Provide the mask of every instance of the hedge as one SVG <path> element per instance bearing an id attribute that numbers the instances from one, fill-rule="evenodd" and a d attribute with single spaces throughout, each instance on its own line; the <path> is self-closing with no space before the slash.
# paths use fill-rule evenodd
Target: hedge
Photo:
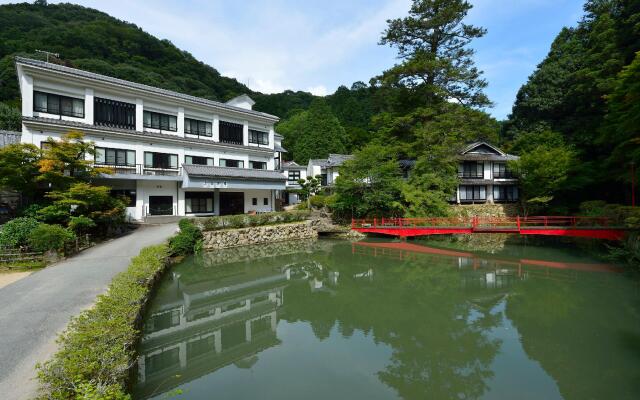
<path id="1" fill-rule="evenodd" d="M 135 361 L 135 345 L 140 333 L 139 329 L 142 310 L 153 284 L 167 264 L 168 250 L 166 244 L 144 248 L 131 262 L 127 270 L 117 275 L 112 281 L 106 294 L 98 296 L 95 306 L 73 318 L 67 328 L 58 339 L 59 350 L 50 360 L 37 366 L 37 373 L 41 386 L 40 398 L 57 399 L 85 398 L 107 400 L 131 399 L 126 392 L 126 383 L 130 368 Z"/>
<path id="2" fill-rule="evenodd" d="M 221 216 L 204 218 L 200 218 L 192 220 L 199 227 L 201 231 L 213 231 L 225 229 L 234 229 L 255 226 L 259 226 L 276 224 L 302 221 L 308 218 L 310 213 L 307 211 L 291 211 L 287 212 L 274 212 L 251 215 L 241 215 Z"/>
<path id="3" fill-rule="evenodd" d="M 198 227 L 189 219 L 183 219 L 179 221 L 179 226 L 180 230 L 178 234 L 172 237 L 169 241 L 169 248 L 172 255 L 187 255 L 196 252 L 196 247 L 202 239 L 202 233 Z"/>

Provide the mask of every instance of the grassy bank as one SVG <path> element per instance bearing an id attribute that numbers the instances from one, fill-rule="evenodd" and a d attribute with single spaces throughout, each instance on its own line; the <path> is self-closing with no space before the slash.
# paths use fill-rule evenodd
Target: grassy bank
<path id="1" fill-rule="evenodd" d="M 141 313 L 154 283 L 158 279 L 168 262 L 169 249 L 166 244 L 144 248 L 137 257 L 133 258 L 127 270 L 117 275 L 113 280 L 106 294 L 98 296 L 95 306 L 73 318 L 67 328 L 58 339 L 58 351 L 50 360 L 37 366 L 37 372 L 41 387 L 40 398 L 47 399 L 130 399 L 125 389 L 130 367 L 136 359 L 134 346 L 140 334 Z"/>

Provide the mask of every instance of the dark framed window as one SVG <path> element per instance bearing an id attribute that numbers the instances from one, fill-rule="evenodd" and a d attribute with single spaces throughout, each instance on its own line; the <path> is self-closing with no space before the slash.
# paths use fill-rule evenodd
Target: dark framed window
<path id="1" fill-rule="evenodd" d="M 95 162 L 97 164 L 107 165 L 124 166 L 136 166 L 136 153 L 134 150 L 118 149 L 100 147 L 96 147 Z"/>
<path id="2" fill-rule="evenodd" d="M 133 190 L 127 189 L 112 189 L 110 192 L 112 196 L 117 197 L 124 197 L 128 200 L 126 206 L 129 207 L 135 207 L 136 205 L 136 191 L 134 188 Z"/>
<path id="3" fill-rule="evenodd" d="M 503 179 L 512 178 L 513 176 L 512 172 L 508 169 L 506 163 L 493 163 L 493 178 L 501 178 Z"/>
<path id="4" fill-rule="evenodd" d="M 177 154 L 173 154 L 150 152 L 144 152 L 144 167 L 147 168 L 170 169 L 178 169 L 178 158 Z"/>
<path id="5" fill-rule="evenodd" d="M 263 198 L 263 205 L 268 206 L 269 204 L 269 199 L 267 198 Z"/>
<path id="6" fill-rule="evenodd" d="M 486 185 L 460 185 L 459 189 L 460 199 L 462 201 L 482 201 L 486 200 Z"/>
<path id="7" fill-rule="evenodd" d="M 184 129 L 186 134 L 201 136 L 210 137 L 212 136 L 212 123 L 210 122 L 193 119 L 189 118 L 185 118 L 184 123 Z"/>
<path id="8" fill-rule="evenodd" d="M 266 170 L 267 168 L 267 163 L 262 161 L 249 161 L 249 168 L 254 169 L 262 169 Z"/>
<path id="9" fill-rule="evenodd" d="M 328 177 L 327 173 L 323 173 L 322 175 L 321 173 L 321 186 L 327 186 L 328 184 Z"/>
<path id="10" fill-rule="evenodd" d="M 252 205 L 257 206 L 257 198 L 252 198 Z"/>
<path id="11" fill-rule="evenodd" d="M 289 182 L 297 183 L 297 182 L 300 178 L 301 174 L 302 173 L 298 170 L 295 171 L 292 170 L 288 171 L 288 177 L 287 177 Z"/>
<path id="12" fill-rule="evenodd" d="M 214 160 L 213 158 L 197 156 L 191 156 L 187 155 L 186 157 L 185 155 L 185 164 L 196 165 L 204 165 L 213 166 L 214 164 Z"/>
<path id="13" fill-rule="evenodd" d="M 223 159 L 219 159 L 219 166 L 224 167 L 244 168 L 244 161 L 240 160 Z"/>
<path id="14" fill-rule="evenodd" d="M 85 114 L 84 99 L 75 98 L 71 97 L 36 91 L 34 91 L 34 103 L 33 110 L 39 112 L 80 118 L 84 118 Z"/>
<path id="15" fill-rule="evenodd" d="M 268 132 L 250 129 L 249 132 L 249 143 L 263 145 L 268 145 L 269 141 Z"/>
<path id="16" fill-rule="evenodd" d="M 214 213 L 214 192 L 185 192 L 185 213 Z"/>
<path id="17" fill-rule="evenodd" d="M 244 125 L 225 121 L 219 121 L 219 138 L 220 142 L 226 143 L 237 144 L 243 144 L 243 126 Z"/>
<path id="18" fill-rule="evenodd" d="M 483 178 L 484 174 L 484 163 L 480 162 L 474 162 L 476 161 L 468 162 L 466 161 L 460 164 L 458 173 L 459 177 L 466 178 Z"/>
<path id="19" fill-rule="evenodd" d="M 112 127 L 127 129 L 136 129 L 136 105 L 134 104 L 96 97 L 94 99 L 94 124 L 97 125 Z"/>
<path id="20" fill-rule="evenodd" d="M 148 111 L 144 111 L 143 116 L 143 124 L 145 128 L 150 128 L 162 130 L 173 131 L 177 131 L 177 117 L 173 115 L 166 114 Z"/>
<path id="21" fill-rule="evenodd" d="M 509 202 L 518 200 L 518 190 L 517 186 L 513 185 L 494 185 L 493 188 L 493 195 L 494 201 L 507 201 Z"/>

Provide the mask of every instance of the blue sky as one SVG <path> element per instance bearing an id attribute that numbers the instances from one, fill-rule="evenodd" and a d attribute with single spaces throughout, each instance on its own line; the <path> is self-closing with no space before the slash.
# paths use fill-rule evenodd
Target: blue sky
<path id="1" fill-rule="evenodd" d="M 289 89 L 310 91 L 318 95 L 330 94 L 339 86 L 361 80 L 365 82 L 396 62 L 394 50 L 377 44 L 387 19 L 406 15 L 411 0 L 187 0 L 177 1 L 124 0 L 89 0 L 76 3 L 98 9 L 118 18 L 136 24 L 157 37 L 170 40 L 176 45 L 216 68 L 224 75 L 234 77 L 255 90 L 270 93 Z M 473 7 L 466 22 L 488 28 L 488 34 L 474 43 L 477 64 L 490 84 L 486 91 L 496 107 L 486 110 L 500 120 L 510 112 L 517 91 L 546 54 L 553 39 L 563 26 L 574 26 L 581 16 L 583 0 L 472 0 Z"/>

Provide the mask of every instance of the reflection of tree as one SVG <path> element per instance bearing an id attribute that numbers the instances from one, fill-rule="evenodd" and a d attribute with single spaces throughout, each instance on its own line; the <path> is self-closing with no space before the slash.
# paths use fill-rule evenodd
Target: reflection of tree
<path id="1" fill-rule="evenodd" d="M 486 380 L 492 376 L 490 365 L 498 350 L 500 343 L 487 337 L 483 332 L 499 323 L 499 318 L 490 313 L 490 308 L 477 307 L 461 287 L 459 271 L 437 265 L 428 266 L 414 262 L 392 262 L 382 259 L 352 257 L 349 246 L 336 246 L 331 253 L 322 255 L 318 260 L 328 270 L 340 271 L 340 282 L 331 293 L 315 293 L 310 297 L 307 286 L 299 284 L 291 286 L 285 290 L 286 305 L 285 318 L 291 321 L 299 320 L 308 321 L 319 339 L 327 338 L 331 329 L 337 322 L 339 332 L 346 337 L 358 330 L 372 332 L 375 341 L 389 344 L 393 350 L 390 365 L 378 374 L 379 379 L 395 389 L 404 399 L 445 398 L 479 398 L 487 389 Z M 371 267 L 375 262 L 375 280 L 358 279 L 353 276 Z"/>
<path id="2" fill-rule="evenodd" d="M 507 303 L 506 314 L 520 333 L 523 346 L 529 357 L 538 361 L 541 365 L 556 381 L 563 397 L 567 399 L 640 399 L 640 308 L 637 295 L 622 277 L 596 274 L 589 280 L 589 274 L 581 274 L 581 280 L 573 282 L 538 280 L 519 286 Z"/>

